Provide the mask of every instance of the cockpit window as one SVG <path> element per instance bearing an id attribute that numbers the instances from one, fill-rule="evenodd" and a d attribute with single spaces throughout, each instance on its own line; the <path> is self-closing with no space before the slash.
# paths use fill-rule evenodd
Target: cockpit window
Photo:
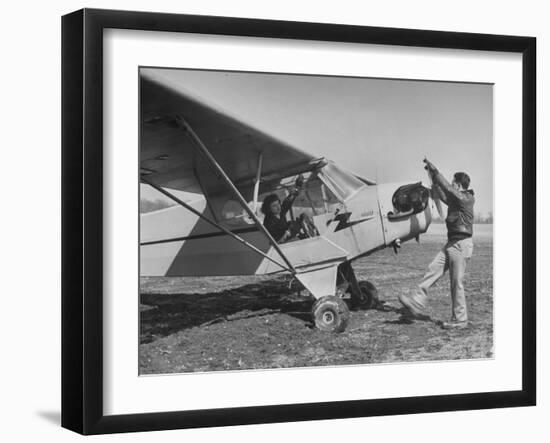
<path id="1" fill-rule="evenodd" d="M 330 161 L 322 169 L 320 172 L 321 177 L 327 184 L 330 187 L 340 196 L 342 200 L 346 200 L 351 196 L 356 193 L 356 191 L 366 185 L 352 174 L 340 168 Z"/>
<path id="2" fill-rule="evenodd" d="M 300 174 L 303 181 L 302 188 L 295 198 L 289 211 L 286 216 L 290 221 L 300 214 L 305 214 L 312 218 L 319 215 L 335 212 L 340 209 L 344 200 L 343 195 L 350 196 L 358 189 L 365 185 L 354 177 L 342 171 L 330 162 L 319 171 L 307 172 Z M 238 201 L 226 196 L 219 195 L 209 200 L 210 207 L 217 220 L 230 227 L 244 227 L 255 223 L 248 214 Z M 250 208 L 262 223 L 264 218 L 261 208 L 264 199 L 273 194 L 277 195 L 281 203 L 285 201 L 290 191 L 294 188 L 298 175 L 292 175 L 275 182 L 266 182 L 261 184 L 258 199 L 254 203 L 252 188 L 245 190 L 244 194 Z M 328 168 L 328 176 L 324 170 Z"/>
<path id="3" fill-rule="evenodd" d="M 230 226 L 249 225 L 254 224 L 254 221 L 248 214 L 239 202 L 234 200 L 227 200 L 223 205 L 221 209 L 221 221 L 225 223 Z M 253 208 L 252 202 L 248 205 L 252 210 Z"/>
<path id="4" fill-rule="evenodd" d="M 305 213 L 312 217 L 329 212 L 333 212 L 341 205 L 340 202 L 328 187 L 321 181 L 317 175 L 312 175 L 305 183 L 302 191 L 296 198 L 293 205 L 293 210 L 297 213 Z"/>

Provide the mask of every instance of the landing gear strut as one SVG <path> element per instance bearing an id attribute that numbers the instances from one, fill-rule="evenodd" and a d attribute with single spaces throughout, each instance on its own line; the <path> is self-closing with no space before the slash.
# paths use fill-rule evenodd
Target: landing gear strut
<path id="1" fill-rule="evenodd" d="M 372 283 L 368 281 L 358 282 L 350 262 L 350 261 L 339 264 L 337 282 L 337 289 L 340 293 L 342 295 L 348 291 L 351 295 L 351 304 L 352 308 L 367 309 L 375 308 L 379 304 L 378 291 Z"/>
<path id="2" fill-rule="evenodd" d="M 344 262 L 338 266 L 336 280 L 336 291 L 335 295 L 324 296 L 316 300 L 312 309 L 312 318 L 316 327 L 322 331 L 335 332 L 341 332 L 345 330 L 350 318 L 350 313 L 347 302 L 343 298 L 347 294 L 351 295 L 351 307 L 357 309 L 368 309 L 375 308 L 379 305 L 378 292 L 374 285 L 368 281 L 358 282 L 350 262 Z"/>

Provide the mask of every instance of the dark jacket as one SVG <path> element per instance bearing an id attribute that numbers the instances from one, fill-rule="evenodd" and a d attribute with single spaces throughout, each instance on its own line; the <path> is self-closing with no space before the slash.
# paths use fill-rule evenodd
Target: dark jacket
<path id="1" fill-rule="evenodd" d="M 291 223 L 286 220 L 286 214 L 290 209 L 298 193 L 296 190 L 293 190 L 284 200 L 281 205 L 281 210 L 280 217 L 274 216 L 276 215 L 270 213 L 265 215 L 264 219 L 263 224 L 268 231 L 275 240 L 275 241 L 279 242 L 283 236 L 286 231 L 290 229 Z"/>
<path id="2" fill-rule="evenodd" d="M 269 232 L 276 242 L 280 241 L 284 234 L 290 227 L 290 222 L 288 222 L 284 216 L 278 217 L 272 214 L 268 214 L 264 219 L 263 224 L 267 230 Z"/>
<path id="3" fill-rule="evenodd" d="M 433 175 L 434 186 L 435 190 L 439 195 L 442 201 L 448 205 L 448 211 L 446 220 L 446 224 L 448 233 L 448 240 L 453 241 L 471 237 L 473 234 L 474 207 L 475 199 L 473 190 L 459 191 L 455 190 L 449 182 L 436 170 Z"/>

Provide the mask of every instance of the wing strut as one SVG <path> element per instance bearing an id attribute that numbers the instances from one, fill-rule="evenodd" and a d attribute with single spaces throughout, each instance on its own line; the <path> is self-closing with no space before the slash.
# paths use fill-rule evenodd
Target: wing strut
<path id="1" fill-rule="evenodd" d="M 268 240 L 293 273 L 296 273 L 296 270 L 288 259 L 284 254 L 275 240 L 263 225 L 254 212 L 250 208 L 242 195 L 206 147 L 184 118 L 178 115 L 176 119 L 183 129 L 206 159 L 219 174 L 233 193 L 243 208 L 254 221 L 256 225 L 266 236 Z"/>
<path id="2" fill-rule="evenodd" d="M 204 220 L 208 223 L 224 232 L 254 251 L 268 259 L 275 264 L 285 270 L 294 273 L 294 269 L 289 268 L 280 263 L 238 235 L 221 225 L 210 219 L 189 205 L 161 187 L 148 180 L 142 176 L 141 180 L 177 203 Z"/>
<path id="3" fill-rule="evenodd" d="M 256 176 L 254 184 L 254 194 L 253 199 L 254 197 L 253 208 L 253 212 L 256 213 L 258 200 L 260 182 L 261 178 L 262 164 L 263 155 L 260 151 L 258 159 L 258 167 Z"/>

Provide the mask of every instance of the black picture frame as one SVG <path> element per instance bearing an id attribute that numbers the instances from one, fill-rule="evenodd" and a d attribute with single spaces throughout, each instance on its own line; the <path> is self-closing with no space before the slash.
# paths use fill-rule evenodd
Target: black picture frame
<path id="1" fill-rule="evenodd" d="M 63 16 L 62 24 L 62 426 L 83 434 L 95 434 L 342 418 L 536 405 L 536 38 L 525 37 L 417 30 L 222 17 L 85 9 Z M 263 406 L 106 416 L 103 412 L 103 317 L 103 274 L 102 140 L 103 134 L 103 31 L 109 28 L 308 40 L 509 52 L 522 54 L 522 145 L 523 170 L 522 185 L 523 200 L 522 315 L 522 388 L 516 391 L 494 392 L 300 404 L 267 405 Z"/>

